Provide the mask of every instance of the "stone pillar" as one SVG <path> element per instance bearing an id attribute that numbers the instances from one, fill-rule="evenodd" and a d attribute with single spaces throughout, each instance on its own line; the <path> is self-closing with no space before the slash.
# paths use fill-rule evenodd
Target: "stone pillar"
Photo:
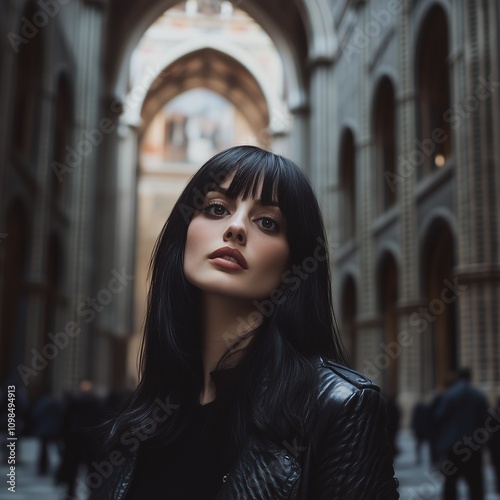
<path id="1" fill-rule="evenodd" d="M 324 220 L 329 246 L 330 261 L 332 278 L 332 292 L 335 312 L 338 317 L 339 301 L 337 295 L 338 286 L 334 266 L 334 253 L 338 245 L 338 239 L 335 230 L 335 224 L 337 219 L 336 190 L 338 186 L 338 181 L 335 174 L 338 169 L 336 162 L 338 157 L 335 153 L 335 144 L 332 134 L 335 126 L 334 101 L 334 95 L 332 91 L 334 87 L 333 77 L 334 69 L 332 65 L 333 55 L 332 58 L 322 57 L 312 62 L 311 79 L 309 129 L 309 136 L 304 137 L 302 142 L 308 144 L 310 161 L 305 164 L 305 168 L 317 196 Z M 306 122 L 305 110 L 302 119 Z"/>
<path id="2" fill-rule="evenodd" d="M 406 418 L 415 401 L 421 398 L 423 389 L 421 384 L 422 362 L 422 344 L 425 340 L 418 332 L 412 315 L 420 304 L 419 281 L 420 272 L 417 238 L 417 219 L 416 206 L 413 195 L 415 191 L 417 176 L 416 166 L 409 166 L 411 162 L 411 154 L 415 148 L 414 140 L 416 136 L 415 123 L 415 93 L 413 75 L 414 54 L 411 43 L 411 33 L 409 25 L 411 1 L 404 1 L 399 20 L 397 35 L 400 49 L 399 72 L 401 80 L 400 93 L 396 96 L 397 106 L 397 124 L 396 128 L 397 140 L 397 176 L 395 184 L 398 210 L 400 214 L 399 229 L 401 253 L 401 266 L 398 285 L 398 305 L 399 323 L 398 336 L 401 352 L 399 366 L 399 402 L 406 411 Z"/>
<path id="3" fill-rule="evenodd" d="M 310 97 L 311 109 L 309 141 L 310 147 L 310 169 L 308 172 L 310 179 L 318 197 L 321 207 L 324 207 L 327 194 L 325 183 L 328 169 L 331 168 L 329 155 L 329 135 L 330 125 L 333 118 L 329 112 L 328 102 L 330 89 L 328 87 L 331 61 L 320 59 L 311 63 L 312 66 L 311 71 Z"/>
<path id="4" fill-rule="evenodd" d="M 2 76 L 0 80 L 0 107 L 3 111 L 0 115 L 0 155 L 0 264 L 0 277 L 3 283 L 3 269 L 5 258 L 6 241 L 8 237 L 6 230 L 6 201 L 9 178 L 9 171 L 12 167 L 10 156 L 10 144 L 12 143 L 14 115 L 15 111 L 14 106 L 16 91 L 15 83 L 16 75 L 17 55 L 9 42 L 7 34 L 14 31 L 21 16 L 20 9 L 10 2 L 8 10 L 5 2 L 1 6 L 5 8 L 0 23 L 4 35 L 1 42 L 0 49 L 2 56 L 0 60 L 0 69 Z M 8 292 L 0 284 L 0 304 L 3 304 L 3 295 Z"/>
<path id="5" fill-rule="evenodd" d="M 376 181 L 374 168 L 371 119 L 371 106 L 372 91 L 370 69 L 371 51 L 368 47 L 361 51 L 360 55 L 355 59 L 358 65 L 358 85 L 359 89 L 358 96 L 359 103 L 358 110 L 359 128 L 356 138 L 355 151 L 356 159 L 355 186 L 357 213 L 355 241 L 358 247 L 359 272 L 357 332 L 358 337 L 356 366 L 384 390 L 384 372 L 392 361 L 383 350 L 385 338 L 384 325 L 377 307 L 376 299 L 378 295 L 377 284 L 375 280 L 376 270 L 374 242 L 372 230 L 376 192 L 373 188 Z M 370 11 L 367 4 L 360 12 L 358 23 L 362 30 L 370 21 Z"/>
<path id="6" fill-rule="evenodd" d="M 460 227 L 459 260 L 456 272 L 457 281 L 468 288 L 458 297 L 460 348 L 459 358 L 461 365 L 472 366 L 475 382 L 482 385 L 493 400 L 500 381 L 500 343 L 499 339 L 500 319 L 500 226 L 500 203 L 498 196 L 500 185 L 500 146 L 498 140 L 500 133 L 500 77 L 498 61 L 498 35 L 499 4 L 493 0 L 478 2 L 471 0 L 464 5 L 464 53 L 463 72 L 467 77 L 458 102 L 467 106 L 465 114 L 455 116 L 460 119 L 455 126 L 455 139 L 457 172 L 457 217 Z"/>
<path id="7" fill-rule="evenodd" d="M 102 286 L 106 287 L 110 279 L 114 282 L 108 288 L 111 292 L 109 299 L 96 319 L 94 333 L 95 340 L 94 353 L 98 362 L 92 368 L 95 372 L 95 377 L 101 389 L 110 388 L 118 379 L 125 383 L 125 374 L 115 374 L 116 366 L 121 366 L 126 363 L 116 357 L 124 354 L 115 352 L 116 338 L 128 338 L 133 333 L 133 324 L 135 276 L 137 188 L 138 148 L 138 124 L 131 121 L 132 115 L 123 114 L 123 103 L 117 98 L 111 98 L 103 109 L 104 120 L 109 120 L 110 126 L 100 151 L 101 164 L 105 165 L 100 176 L 97 188 L 99 199 L 99 206 L 104 207 L 99 226 L 95 230 L 95 250 L 99 258 L 96 271 L 96 278 Z"/>
<path id="8" fill-rule="evenodd" d="M 87 152 L 81 155 L 77 165 L 67 176 L 70 186 L 71 213 L 72 217 L 69 239 L 67 268 L 70 276 L 68 288 L 70 299 L 65 325 L 77 324 L 76 332 L 65 349 L 61 360 L 57 382 L 60 390 L 73 389 L 80 377 L 90 375 L 89 368 L 96 361 L 91 357 L 89 334 L 95 325 L 94 321 L 99 313 L 94 305 L 89 302 L 89 298 L 95 298 L 99 290 L 93 288 L 92 278 L 97 256 L 93 251 L 93 226 L 99 222 L 95 212 L 95 188 L 97 177 L 99 145 L 92 145 L 87 135 L 99 130 L 99 106 L 101 94 L 101 71 L 103 16 L 100 4 L 79 3 L 76 7 L 77 14 L 73 28 L 75 59 L 77 66 L 77 73 L 75 95 L 75 120 L 74 149 Z"/>
<path id="9" fill-rule="evenodd" d="M 6 171 L 10 163 L 9 156 L 9 146 L 11 142 L 12 126 L 14 113 L 15 91 L 15 66 L 17 55 L 14 51 L 6 36 L 2 38 L 2 45 L 0 48 L 2 52 L 1 67 L 0 69 L 2 76 L 0 80 L 0 99 L 1 107 L 3 111 L 0 115 L 0 129 L 2 132 L 0 135 L 0 184 L 3 188 L 0 191 L 0 220 L 5 221 L 5 208 L 4 198 L 5 182 L 7 175 Z M 19 17 L 12 4 L 8 15 L 4 13 L 1 26 L 5 27 L 4 34 L 13 29 L 17 24 Z M 3 255 L 5 247 L 2 243 L 5 238 L 4 227 L 0 227 L 0 262 L 3 262 Z M 2 287 L 0 287 L 0 302 L 2 299 Z"/>
<path id="10" fill-rule="evenodd" d="M 287 139 L 287 146 L 288 156 L 302 167 L 306 173 L 310 174 L 309 165 L 309 148 L 308 121 L 309 115 L 307 105 L 304 103 L 303 105 L 292 108 L 289 111 L 291 115 L 291 129 Z"/>
<path id="11" fill-rule="evenodd" d="M 137 125 L 120 123 L 118 131 L 120 144 L 119 145 L 117 169 L 117 182 L 118 196 L 116 202 L 116 215 L 115 256 L 117 265 L 121 271 L 123 268 L 128 276 L 134 275 L 136 220 L 137 189 L 138 148 Z M 129 336 L 132 332 L 133 291 L 134 287 L 133 281 L 127 280 L 127 285 L 117 297 L 114 321 L 114 326 L 112 330 L 116 336 Z"/>
<path id="12" fill-rule="evenodd" d="M 40 127 L 36 140 L 36 146 L 37 155 L 31 168 L 36 174 L 37 187 L 35 191 L 34 205 L 30 239 L 31 247 L 29 253 L 28 274 L 26 281 L 28 288 L 28 299 L 26 329 L 23 364 L 30 369 L 35 370 L 30 377 L 24 370 L 25 376 L 21 375 L 26 385 L 39 383 L 42 377 L 47 374 L 42 371 L 52 369 L 56 355 L 55 351 L 45 349 L 49 332 L 45 332 L 45 322 L 47 283 L 47 255 L 49 215 L 50 208 L 52 179 L 53 173 L 51 169 L 52 149 L 54 138 L 52 131 L 53 105 L 52 98 L 53 92 L 51 88 L 53 61 L 54 26 L 52 22 L 45 27 L 43 34 L 44 39 L 43 72 L 41 78 L 40 107 L 40 123 L 47 125 Z M 37 352 L 38 361 L 33 362 L 34 355 L 33 350 Z M 40 43 L 40 40 L 33 39 L 28 43 Z"/>

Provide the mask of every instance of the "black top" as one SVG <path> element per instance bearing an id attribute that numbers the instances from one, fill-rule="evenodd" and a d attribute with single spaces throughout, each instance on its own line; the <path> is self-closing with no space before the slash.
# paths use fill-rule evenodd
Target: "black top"
<path id="1" fill-rule="evenodd" d="M 222 485 L 224 477 L 229 471 L 235 460 L 236 448 L 232 435 L 229 431 L 227 419 L 227 406 L 222 404 L 217 399 L 204 405 L 198 404 L 193 410 L 189 424 L 178 439 L 167 446 L 159 447 L 143 446 L 139 453 L 137 468 L 129 491 L 126 496 L 126 500 L 198 500 L 213 499 Z M 222 384 L 226 384 L 233 368 L 210 372 L 219 393 Z"/>

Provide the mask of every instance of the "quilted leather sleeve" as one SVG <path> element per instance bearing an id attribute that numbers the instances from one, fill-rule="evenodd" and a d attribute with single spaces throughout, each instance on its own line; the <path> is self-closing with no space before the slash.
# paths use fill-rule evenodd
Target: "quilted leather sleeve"
<path id="1" fill-rule="evenodd" d="M 313 460 L 310 475 L 310 497 L 319 500 L 333 499 L 374 500 L 390 500 L 400 498 L 397 491 L 398 481 L 394 477 L 392 461 L 392 450 L 386 435 L 386 411 L 385 404 L 379 392 L 372 388 L 349 388 L 342 384 L 329 394 L 334 394 L 326 403 L 329 409 L 318 424 L 317 435 L 313 449 Z"/>

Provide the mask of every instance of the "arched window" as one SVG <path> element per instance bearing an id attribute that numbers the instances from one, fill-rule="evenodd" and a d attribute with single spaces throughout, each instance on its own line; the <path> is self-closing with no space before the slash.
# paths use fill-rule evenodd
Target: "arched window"
<path id="1" fill-rule="evenodd" d="M 395 180 L 396 170 L 396 148 L 395 125 L 396 118 L 395 103 L 395 95 L 394 88 L 391 81 L 388 77 L 384 77 L 380 82 L 375 93 L 373 111 L 373 130 L 376 171 L 375 182 L 376 180 L 376 204 L 377 212 L 380 213 L 391 207 L 396 202 L 396 184 Z"/>
<path id="2" fill-rule="evenodd" d="M 354 138 L 351 130 L 347 129 L 342 136 L 340 152 L 340 202 L 339 213 L 342 214 L 340 221 L 340 231 L 342 242 L 353 239 L 356 233 L 356 183 L 355 160 L 355 147 Z"/>
<path id="3" fill-rule="evenodd" d="M 456 297 L 455 292 L 451 290 L 451 299 L 443 303 L 443 296 L 450 297 L 450 290 L 447 286 L 448 282 L 453 282 L 453 271 L 455 260 L 454 240 L 452 231 L 447 221 L 439 217 L 435 219 L 428 229 L 424 242 L 422 256 L 422 282 L 425 301 L 429 304 L 438 302 L 442 307 L 438 314 L 434 314 L 432 321 L 428 321 L 426 330 L 422 334 L 425 340 L 426 358 L 434 360 L 432 371 L 433 378 L 431 386 L 445 386 L 449 379 L 449 374 L 457 368 L 459 363 L 456 312 Z M 479 359 L 480 366 L 487 366 L 486 353 L 484 349 Z"/>
<path id="4" fill-rule="evenodd" d="M 15 86 L 16 90 L 13 124 L 13 144 L 15 156 L 30 166 L 34 166 L 33 160 L 36 156 L 36 138 L 39 132 L 40 122 L 41 85 L 43 69 L 43 33 L 41 30 L 25 44 L 19 46 Z M 33 1 L 27 9 L 25 15 L 26 19 L 32 19 L 39 8 Z"/>
<path id="5" fill-rule="evenodd" d="M 418 41 L 416 60 L 416 92 L 417 140 L 415 144 L 415 158 L 419 158 L 418 165 L 418 174 L 420 178 L 443 166 L 449 158 L 451 153 L 451 132 L 450 121 L 447 117 L 447 112 L 450 108 L 450 83 L 448 63 L 449 46 L 448 41 L 448 26 L 446 16 L 441 6 L 434 6 L 427 14 L 422 24 Z"/>

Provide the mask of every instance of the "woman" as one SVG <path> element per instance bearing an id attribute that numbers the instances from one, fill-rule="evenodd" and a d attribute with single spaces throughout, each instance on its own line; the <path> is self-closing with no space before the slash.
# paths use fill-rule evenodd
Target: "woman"
<path id="1" fill-rule="evenodd" d="M 394 499 L 399 497 L 393 473 L 391 450 L 385 431 L 385 408 L 377 387 L 363 376 L 347 368 L 333 313 L 326 238 L 319 207 L 307 178 L 292 161 L 253 146 L 238 146 L 215 155 L 194 175 L 177 202 L 158 239 L 150 268 L 151 281 L 141 357 L 141 382 L 127 406 L 115 420 L 108 437 L 102 476 L 93 476 L 94 497 L 119 500 L 190 499 Z"/>

